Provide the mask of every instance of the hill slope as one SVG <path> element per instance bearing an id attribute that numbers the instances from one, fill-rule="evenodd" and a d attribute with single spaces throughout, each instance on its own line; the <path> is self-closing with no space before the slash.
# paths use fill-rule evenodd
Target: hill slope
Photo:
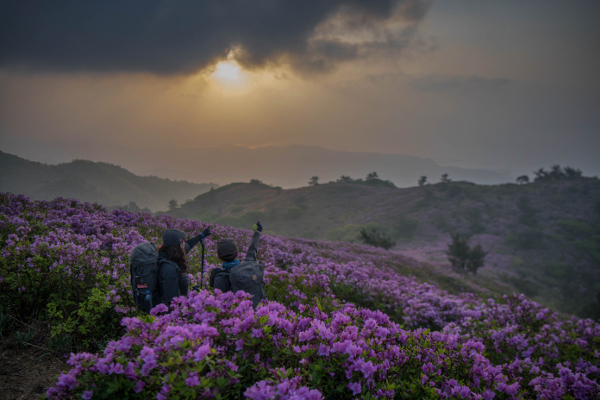
<path id="1" fill-rule="evenodd" d="M 108 207 L 126 205 L 133 201 L 141 208 L 147 207 L 154 211 L 167 209 L 168 202 L 172 199 L 183 202 L 219 185 L 213 184 L 199 184 L 182 181 L 173 181 L 152 176 L 138 176 L 118 166 L 106 163 L 78 160 L 56 165 L 48 165 L 23 159 L 0 151 L 0 191 L 24 194 L 32 198 L 49 200 L 57 197 L 76 198 L 82 201 L 96 202 Z"/>
<path id="2" fill-rule="evenodd" d="M 600 325 L 592 320 L 564 319 L 520 295 L 486 300 L 471 293 L 456 296 L 398 272 L 399 268 L 416 272 L 422 266 L 396 252 L 360 245 L 261 235 L 257 260 L 264 266 L 267 297 L 255 310 L 245 293 L 220 293 L 207 287 L 176 298 L 168 306 L 160 304 L 148 315 L 132 307 L 129 269 L 125 261 L 136 244 L 153 241 L 167 228 L 176 228 L 195 236 L 205 228 L 207 223 L 118 210 L 107 212 L 102 206 L 62 199 L 46 202 L 31 202 L 26 197 L 0 193 L 0 319 L 6 340 L 0 341 L 0 362 L 9 366 L 2 349 L 11 346 L 34 347 L 37 353 L 29 353 L 33 362 L 50 353 L 71 353 L 69 364 L 72 368 L 58 377 L 56 384 L 47 391 L 48 398 L 183 398 L 314 399 L 382 398 L 393 399 L 522 399 L 597 398 L 600 394 L 598 359 L 600 352 Z M 219 238 L 235 239 L 240 249 L 248 249 L 251 231 L 216 225 L 206 241 L 208 268 L 216 265 L 215 251 Z M 200 250 L 196 247 L 189 253 L 188 273 L 192 285 L 206 285 L 209 276 L 199 271 Z M 8 370 L 0 376 L 0 383 L 15 372 Z M 5 384 L 8 394 L 14 388 Z"/>
<path id="3" fill-rule="evenodd" d="M 542 182 L 525 185 L 508 184 L 493 186 L 485 186 L 464 182 L 455 182 L 402 189 L 378 187 L 377 182 L 336 183 L 286 190 L 261 184 L 231 184 L 201 195 L 171 213 L 175 216 L 216 222 L 242 227 L 261 219 L 271 233 L 315 239 L 355 241 L 360 228 L 374 228 L 389 235 L 397 244 L 396 248 L 409 256 L 438 265 L 448 265 L 446 253 L 450 232 L 456 231 L 470 237 L 469 244 L 481 243 L 489 253 L 480 274 L 492 281 L 500 280 L 543 303 L 563 311 L 580 315 L 600 317 L 600 310 L 590 308 L 600 294 L 600 211 L 600 180 L 584 178 L 575 181 Z"/>

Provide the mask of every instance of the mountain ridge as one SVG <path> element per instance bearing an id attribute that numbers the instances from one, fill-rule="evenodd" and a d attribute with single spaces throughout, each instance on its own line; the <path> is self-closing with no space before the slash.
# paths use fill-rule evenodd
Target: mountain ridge
<path id="1" fill-rule="evenodd" d="M 72 197 L 83 201 L 96 202 L 108 207 L 126 206 L 132 201 L 140 208 L 147 208 L 153 210 L 167 209 L 168 202 L 172 199 L 182 202 L 219 185 L 210 183 L 198 184 L 185 181 L 174 181 L 153 176 L 138 176 L 122 167 L 108 163 L 83 160 L 76 160 L 56 165 L 50 165 L 28 160 L 0 151 L 0 166 L 3 172 L 0 178 L 0 191 L 24 194 L 32 198 L 49 200 L 58 197 Z"/>

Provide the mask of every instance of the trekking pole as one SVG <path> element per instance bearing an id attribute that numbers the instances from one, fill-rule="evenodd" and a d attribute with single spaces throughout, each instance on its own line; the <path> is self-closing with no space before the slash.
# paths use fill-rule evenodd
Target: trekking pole
<path id="1" fill-rule="evenodd" d="M 205 248 L 204 239 L 202 239 L 200 243 L 201 243 L 202 250 L 201 261 L 201 277 L 200 288 L 202 291 L 203 280 L 204 264 L 205 252 Z"/>

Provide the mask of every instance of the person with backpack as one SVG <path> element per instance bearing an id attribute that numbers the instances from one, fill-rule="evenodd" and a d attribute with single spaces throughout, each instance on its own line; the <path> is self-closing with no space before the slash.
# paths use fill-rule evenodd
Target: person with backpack
<path id="1" fill-rule="evenodd" d="M 157 305 L 161 303 L 169 307 L 173 298 L 188 294 L 189 280 L 187 273 L 187 253 L 197 244 L 212 233 L 209 226 L 200 234 L 188 240 L 186 233 L 176 229 L 169 229 L 162 234 L 162 245 L 157 248 L 153 243 L 144 243 L 135 247 L 130 256 L 132 293 L 136 304 L 142 311 L 148 312 Z"/>
<path id="2" fill-rule="evenodd" d="M 224 292 L 234 291 L 234 293 L 240 290 L 252 295 L 253 307 L 256 308 L 261 301 L 266 298 L 264 287 L 264 267 L 258 264 L 257 258 L 258 245 L 263 228 L 260 221 L 253 226 L 254 232 L 251 243 L 245 257 L 244 261 L 240 262 L 238 258 L 238 249 L 234 241 L 230 239 L 222 239 L 217 242 L 217 257 L 223 262 L 222 269 L 218 268 L 211 269 L 210 284 L 211 286 Z"/>

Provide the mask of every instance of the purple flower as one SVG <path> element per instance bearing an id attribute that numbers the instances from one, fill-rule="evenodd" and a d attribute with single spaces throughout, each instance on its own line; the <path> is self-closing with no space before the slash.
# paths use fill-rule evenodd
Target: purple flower
<path id="1" fill-rule="evenodd" d="M 195 373 L 191 375 L 187 378 L 185 380 L 186 385 L 190 386 L 191 387 L 200 385 L 200 380 L 199 380 L 197 375 Z"/>
<path id="2" fill-rule="evenodd" d="M 209 345 L 204 345 L 200 347 L 193 353 L 194 357 L 194 360 L 198 362 L 199 361 L 203 360 L 207 355 L 211 353 L 211 349 Z"/>
<path id="3" fill-rule="evenodd" d="M 348 382 L 347 387 L 352 393 L 352 395 L 356 395 L 362 392 L 361 382 L 355 382 L 353 383 L 349 383 Z"/>
<path id="4" fill-rule="evenodd" d="M 151 316 L 155 316 L 161 313 L 168 311 L 168 307 L 165 305 L 161 303 L 162 304 L 159 304 L 150 311 Z"/>
<path id="5" fill-rule="evenodd" d="M 330 347 L 323 344 L 320 344 L 319 347 L 317 354 L 320 356 L 329 356 L 330 352 Z"/>
<path id="6" fill-rule="evenodd" d="M 92 398 L 93 394 L 93 390 L 83 391 L 82 398 L 85 400 L 90 400 Z"/>

